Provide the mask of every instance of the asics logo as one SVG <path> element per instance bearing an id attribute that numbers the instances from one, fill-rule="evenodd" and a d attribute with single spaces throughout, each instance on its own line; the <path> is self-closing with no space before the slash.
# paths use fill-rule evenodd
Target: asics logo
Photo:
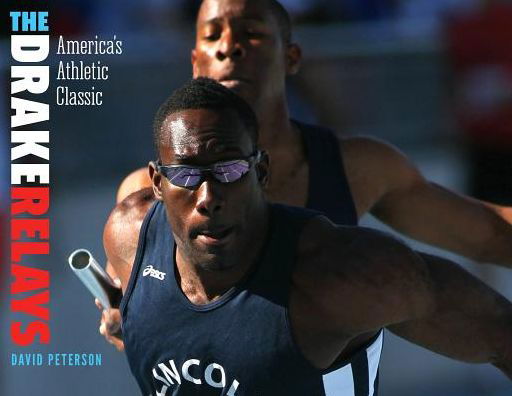
<path id="1" fill-rule="evenodd" d="M 166 273 L 154 269 L 152 265 L 148 265 L 143 271 L 143 277 L 150 276 L 157 279 L 162 280 L 164 280 Z"/>

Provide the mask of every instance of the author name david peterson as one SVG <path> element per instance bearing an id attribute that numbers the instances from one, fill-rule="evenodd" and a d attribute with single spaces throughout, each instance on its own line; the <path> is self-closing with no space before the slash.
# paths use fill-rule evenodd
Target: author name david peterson
<path id="1" fill-rule="evenodd" d="M 102 353 L 23 353 L 11 353 L 11 366 L 91 366 L 102 366 Z"/>

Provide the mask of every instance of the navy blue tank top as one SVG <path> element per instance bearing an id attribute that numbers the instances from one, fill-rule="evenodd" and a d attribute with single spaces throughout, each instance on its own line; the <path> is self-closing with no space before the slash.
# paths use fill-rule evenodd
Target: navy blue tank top
<path id="1" fill-rule="evenodd" d="M 309 176 L 308 197 L 306 207 L 322 212 L 332 221 L 337 224 L 348 225 L 357 225 L 358 220 L 357 214 L 344 169 L 343 160 L 341 156 L 339 141 L 332 131 L 322 127 L 309 125 L 293 120 L 300 130 L 306 153 L 306 157 L 309 165 Z"/>
<path id="2" fill-rule="evenodd" d="M 290 328 L 288 309 L 291 276 L 296 259 L 297 242 L 303 225 L 316 212 L 280 205 L 271 205 L 269 232 L 260 258 L 250 274 L 216 301 L 203 305 L 193 305 L 181 291 L 175 276 L 175 245 L 163 204 L 157 202 L 149 211 L 142 225 L 136 257 L 129 282 L 120 307 L 123 320 L 123 338 L 130 367 L 144 395 L 261 396 L 364 396 L 373 395 L 382 343 L 382 333 L 354 355 L 350 362 L 340 362 L 326 370 L 316 369 L 305 359 L 295 343 Z"/>

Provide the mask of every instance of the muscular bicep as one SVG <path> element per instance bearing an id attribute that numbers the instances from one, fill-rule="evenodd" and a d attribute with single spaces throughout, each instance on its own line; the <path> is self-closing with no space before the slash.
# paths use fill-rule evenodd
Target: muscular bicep
<path id="1" fill-rule="evenodd" d="M 110 215 L 104 228 L 103 239 L 104 247 L 108 262 L 121 281 L 123 292 L 128 284 L 138 245 L 139 233 L 145 216 L 150 206 L 154 200 L 154 197 L 151 189 L 145 189 L 131 195 L 116 206 Z"/>
<path id="2" fill-rule="evenodd" d="M 395 147 L 378 139 L 370 137 L 354 137 L 341 140 L 340 147 L 344 161 L 345 170 L 350 188 L 356 207 L 358 216 L 361 217 L 368 212 L 378 211 L 379 206 L 390 192 L 404 191 L 424 182 L 424 178 L 412 162 L 400 151 Z"/>
<path id="3" fill-rule="evenodd" d="M 123 292 L 124 293 L 128 283 L 130 276 L 136 249 L 136 241 L 122 229 L 123 227 L 116 218 L 116 214 L 114 212 L 108 220 L 104 228 L 103 241 L 104 247 L 108 262 L 107 265 L 111 273 L 115 273 L 120 280 Z"/>
<path id="4" fill-rule="evenodd" d="M 359 215 L 368 210 L 379 219 L 396 230 L 414 239 L 461 254 L 481 262 L 490 262 L 512 267 L 512 228 L 507 219 L 509 208 L 493 206 L 452 191 L 437 184 L 426 180 L 413 163 L 406 158 L 400 151 L 388 144 L 367 138 L 348 139 L 342 146 L 346 157 L 347 174 Z"/>
<path id="5" fill-rule="evenodd" d="M 433 282 L 436 302 L 435 311 L 424 317 L 394 325 L 389 328 L 398 335 L 426 348 L 449 357 L 470 362 L 492 362 L 498 364 L 504 360 L 504 356 L 512 357 L 512 304 L 499 294 L 466 271 L 448 260 L 422 253 L 423 260 L 427 263 Z"/>
<path id="6" fill-rule="evenodd" d="M 318 265 L 313 266 L 306 263 L 301 264 L 300 277 L 297 282 L 302 301 L 313 310 L 319 312 L 322 317 L 321 323 L 325 324 L 324 330 L 333 334 L 356 335 L 375 330 L 388 325 L 423 316 L 433 308 L 433 300 L 431 280 L 427 266 L 417 254 L 394 238 L 370 229 L 344 227 L 336 231 L 337 237 L 324 237 L 322 251 L 314 252 L 312 257 L 317 256 Z"/>
<path id="7" fill-rule="evenodd" d="M 428 268 L 418 255 L 400 242 L 389 236 L 372 232 L 370 237 L 365 236 L 354 242 L 354 250 L 349 267 L 350 272 L 342 271 L 338 272 L 337 281 L 341 283 L 338 288 L 347 290 L 341 300 L 354 302 L 350 314 L 350 318 L 357 326 L 352 330 L 354 334 L 376 329 L 413 318 L 421 317 L 432 310 L 434 303 L 432 291 L 432 284 Z"/>

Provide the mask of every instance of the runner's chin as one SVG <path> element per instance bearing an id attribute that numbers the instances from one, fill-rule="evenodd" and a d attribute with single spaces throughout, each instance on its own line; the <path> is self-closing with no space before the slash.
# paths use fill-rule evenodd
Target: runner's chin
<path id="1" fill-rule="evenodd" d="M 231 80 L 224 80 L 220 82 L 222 85 L 238 94 L 247 90 L 251 87 L 250 86 L 249 82 L 244 80 L 233 79 Z"/>

